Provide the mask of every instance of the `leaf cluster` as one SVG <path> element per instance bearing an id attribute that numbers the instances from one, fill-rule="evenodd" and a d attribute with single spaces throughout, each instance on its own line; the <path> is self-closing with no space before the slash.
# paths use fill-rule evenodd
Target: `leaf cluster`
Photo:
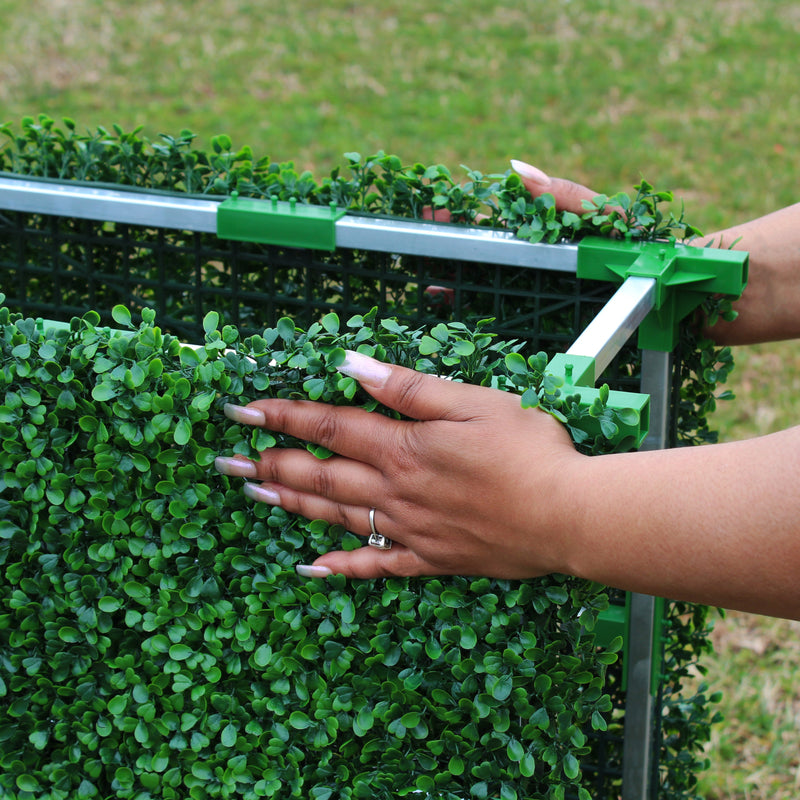
<path id="1" fill-rule="evenodd" d="M 487 175 L 463 165 L 468 180 L 458 182 L 445 165 L 406 164 L 396 155 L 379 152 L 368 157 L 356 152 L 345 153 L 346 165 L 334 167 L 330 175 L 318 182 L 309 171 L 298 172 L 292 162 L 273 162 L 269 156 L 256 157 L 249 146 L 235 149 L 229 136 L 222 134 L 212 137 L 210 151 L 198 150 L 193 144 L 196 135 L 186 129 L 176 135 L 161 134 L 155 143 L 140 135 L 141 127 L 127 133 L 118 125 L 80 133 L 73 119 L 64 118 L 62 128 L 48 115 L 22 118 L 19 132 L 10 122 L 0 126 L 6 141 L 0 152 L 0 170 L 43 178 L 86 181 L 203 195 L 228 195 L 235 190 L 241 196 L 298 200 L 308 204 L 335 205 L 363 213 L 422 218 L 426 209 L 448 211 L 452 221 L 508 228 L 529 241 L 573 241 L 587 235 L 609 235 L 613 230 L 646 239 L 692 236 L 699 232 L 680 218 L 662 212 L 659 205 L 674 201 L 671 192 L 657 191 L 645 180 L 635 187 L 636 195 L 599 196 L 587 203 L 584 215 L 557 211 L 551 194 L 533 198 L 515 173 Z"/>
<path id="2" fill-rule="evenodd" d="M 297 577 L 293 566 L 333 547 L 357 547 L 361 541 L 340 528 L 244 500 L 240 482 L 215 473 L 213 457 L 239 453 L 255 457 L 266 448 L 306 446 L 287 437 L 233 425 L 222 414 L 221 405 L 266 396 L 317 398 L 387 413 L 337 370 L 345 347 L 452 378 L 513 390 L 519 382 L 505 361 L 517 346 L 458 323 L 417 330 L 371 313 L 342 323 L 333 312 L 303 331 L 286 317 L 274 327 L 243 339 L 214 313 L 205 316 L 203 346 L 189 347 L 157 328 L 152 311 L 135 325 L 126 308 L 116 307 L 113 318 L 123 331 L 101 327 L 94 312 L 57 327 L 0 310 L 0 428 L 3 444 L 0 456 L 0 788 L 8 798 L 398 797 L 590 797 L 581 775 L 592 729 L 603 731 L 611 704 L 603 685 L 620 643 L 598 651 L 591 629 L 608 600 L 602 587 L 558 574 L 522 582 L 470 578 L 306 581 Z"/>

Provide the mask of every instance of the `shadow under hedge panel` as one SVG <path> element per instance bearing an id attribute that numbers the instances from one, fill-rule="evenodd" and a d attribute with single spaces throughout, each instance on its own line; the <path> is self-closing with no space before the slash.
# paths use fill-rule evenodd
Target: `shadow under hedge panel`
<path id="1" fill-rule="evenodd" d="M 586 730 L 603 728 L 612 703 L 603 690 L 605 670 L 617 655 L 596 650 L 590 630 L 607 597 L 599 586 L 558 575 L 522 582 L 470 578 L 306 581 L 297 577 L 293 566 L 331 548 L 361 544 L 343 530 L 244 500 L 240 482 L 215 473 L 213 456 L 296 443 L 231 424 L 221 413 L 220 403 L 271 395 L 306 396 L 311 388 L 329 402 L 369 405 L 368 396 L 335 370 L 343 347 L 370 346 L 386 361 L 417 360 L 422 332 L 360 321 L 347 329 L 331 314 L 305 334 L 286 323 L 242 342 L 230 325 L 218 332 L 211 314 L 204 350 L 193 352 L 148 322 L 122 335 L 97 326 L 96 314 L 63 330 L 48 330 L 0 310 L 3 398 L 0 427 L 3 441 L 0 504 L 0 695 L 0 784 L 6 797 L 265 797 L 396 797 L 405 787 L 421 790 L 421 797 L 588 797 L 579 766 L 589 751 Z M 492 375 L 501 388 L 515 388 L 502 357 L 507 350 L 477 338 L 479 358 L 456 355 L 456 343 L 472 336 L 456 327 L 441 354 L 453 376 L 479 383 Z"/>

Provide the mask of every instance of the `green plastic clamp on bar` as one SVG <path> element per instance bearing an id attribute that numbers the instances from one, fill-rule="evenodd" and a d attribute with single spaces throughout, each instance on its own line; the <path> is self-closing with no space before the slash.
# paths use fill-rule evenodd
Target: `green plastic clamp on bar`
<path id="1" fill-rule="evenodd" d="M 620 283 L 632 276 L 652 278 L 656 280 L 656 294 L 653 309 L 639 327 L 638 342 L 640 348 L 668 352 L 674 349 L 678 341 L 679 323 L 702 303 L 709 295 L 720 294 L 738 298 L 746 286 L 748 273 L 748 252 L 709 247 L 694 247 L 676 243 L 674 239 L 662 242 L 641 242 L 630 239 L 612 239 L 597 237 L 587 237 L 578 244 L 577 276 L 581 278 L 611 281 Z"/>
<path id="2" fill-rule="evenodd" d="M 639 447 L 649 431 L 650 419 L 650 398 L 648 394 L 611 390 L 606 403 L 607 407 L 620 411 L 624 410 L 634 412 L 617 421 L 618 431 L 611 441 L 616 451 L 625 451 Z M 580 407 L 589 408 L 599 396 L 600 390 L 595 388 L 596 368 L 595 359 L 589 356 L 573 355 L 562 353 L 554 356 L 548 363 L 544 373 L 563 379 L 564 383 L 559 387 L 563 396 L 580 395 Z M 582 421 L 583 430 L 591 436 L 595 436 L 601 433 L 601 425 L 599 419 L 584 417 Z"/>
<path id="3" fill-rule="evenodd" d="M 599 613 L 593 630 L 596 645 L 601 648 L 606 648 L 618 637 L 622 637 L 623 645 L 620 656 L 622 661 L 622 691 L 627 690 L 628 686 L 630 659 L 629 655 L 630 645 L 631 592 L 625 592 L 625 605 L 612 605 Z M 661 672 L 663 656 L 663 633 L 665 610 L 665 602 L 663 598 L 655 597 L 651 671 L 650 678 L 650 691 L 652 696 L 656 698 L 662 678 Z"/>
<path id="4" fill-rule="evenodd" d="M 345 215 L 346 210 L 333 205 L 327 206 L 317 206 L 300 203 L 295 200 L 279 201 L 276 197 L 269 200 L 250 198 L 241 198 L 234 192 L 231 197 L 221 203 L 217 211 L 217 235 L 223 239 L 299 248 L 334 251 L 336 247 L 335 223 Z"/>

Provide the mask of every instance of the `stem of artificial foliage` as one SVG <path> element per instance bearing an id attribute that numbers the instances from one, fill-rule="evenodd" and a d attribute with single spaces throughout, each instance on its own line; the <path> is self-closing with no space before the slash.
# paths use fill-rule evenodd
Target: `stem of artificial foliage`
<path id="1" fill-rule="evenodd" d="M 396 797 L 415 790 L 421 798 L 589 797 L 584 768 L 594 734 L 616 729 L 606 686 L 607 670 L 617 669 L 615 648 L 597 653 L 590 630 L 608 600 L 603 588 L 560 575 L 524 582 L 461 578 L 359 582 L 298 580 L 293 565 L 331 548 L 359 546 L 361 540 L 339 529 L 244 501 L 240 483 L 214 473 L 213 457 L 302 443 L 233 426 L 220 414 L 220 405 L 268 396 L 308 397 L 388 413 L 334 369 L 346 347 L 459 380 L 516 391 L 564 421 L 576 438 L 578 407 L 542 381 L 543 354 L 523 356 L 517 343 L 496 341 L 486 326 L 445 322 L 423 331 L 367 313 L 343 323 L 332 313 L 302 331 L 290 319 L 247 339 L 212 313 L 203 321 L 206 343 L 194 351 L 157 327 L 147 307 L 136 322 L 119 306 L 112 315 L 126 333 L 110 332 L 92 312 L 63 329 L 46 328 L 1 308 L 0 505 L 0 798 Z M 321 181 L 214 136 L 210 153 L 195 149 L 188 131 L 153 142 L 117 128 L 81 134 L 70 119 L 61 128 L 45 116 L 23 119 L 21 134 L 5 124 L 0 169 L 18 174 L 203 194 L 239 194 L 346 206 L 352 211 L 418 217 L 429 207 L 447 209 L 455 221 L 506 226 L 530 241 L 572 241 L 588 234 L 628 233 L 638 238 L 691 237 L 697 230 L 659 208 L 673 198 L 642 180 L 634 196 L 597 197 L 582 216 L 558 213 L 550 196 L 532 199 L 514 174 L 486 176 L 466 168 L 468 182 L 459 185 L 444 166 L 404 165 L 397 156 L 346 154 L 347 164 Z M 713 696 L 683 697 L 682 679 L 708 645 L 709 609 L 671 604 L 668 613 L 660 766 L 660 798 L 694 799 Z M 674 400 L 680 444 L 715 440 L 707 421 L 733 360 L 687 326 L 681 339 L 682 380 Z M 608 450 L 602 436 L 575 444 L 591 454 Z M 713 299 L 706 312 L 731 316 L 728 303 Z"/>

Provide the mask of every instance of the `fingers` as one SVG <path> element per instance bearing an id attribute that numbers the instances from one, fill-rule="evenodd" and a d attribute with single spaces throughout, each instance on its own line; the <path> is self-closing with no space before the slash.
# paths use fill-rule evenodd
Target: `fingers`
<path id="1" fill-rule="evenodd" d="M 226 406 L 225 412 L 228 417 L 243 424 L 255 424 L 323 446 L 336 453 L 379 468 L 394 456 L 405 440 L 402 422 L 352 407 L 336 407 L 308 401 L 270 399 L 253 402 L 245 408 Z M 341 372 L 354 378 L 377 400 L 407 417 L 417 420 L 435 420 L 468 421 L 488 412 L 490 392 L 496 410 L 498 401 L 519 406 L 519 397 L 487 388 L 453 382 L 405 368 L 383 363 L 359 353 L 348 351 L 346 361 L 338 368 Z"/>
<path id="2" fill-rule="evenodd" d="M 536 167 L 518 160 L 511 160 L 512 169 L 519 175 L 527 189 L 536 197 L 545 193 L 553 194 L 558 210 L 581 214 L 587 210 L 583 207 L 583 200 L 591 200 L 598 194 L 587 187 L 572 181 L 549 176 Z"/>
<path id="3" fill-rule="evenodd" d="M 434 572 L 427 563 L 411 550 L 396 542 L 391 549 L 383 551 L 367 546 L 348 552 L 340 551 L 330 552 L 319 558 L 311 565 L 298 565 L 297 573 L 305 577 L 326 577 L 332 574 L 342 574 L 349 578 L 362 579 L 372 579 L 399 576 L 413 577 L 430 574 Z"/>

